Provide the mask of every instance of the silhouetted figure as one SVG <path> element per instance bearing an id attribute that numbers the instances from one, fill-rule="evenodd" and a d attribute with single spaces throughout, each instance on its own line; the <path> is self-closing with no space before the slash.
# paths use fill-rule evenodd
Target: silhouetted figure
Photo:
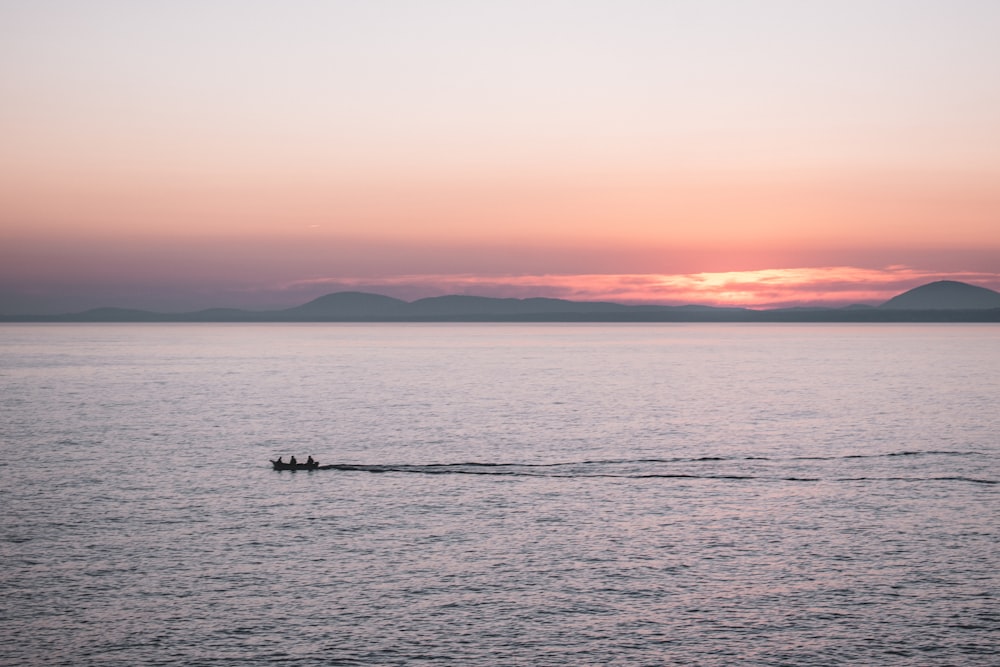
<path id="1" fill-rule="evenodd" d="M 283 456 L 279 456 L 279 457 L 276 462 L 278 465 L 283 464 L 282 457 Z"/>
<path id="2" fill-rule="evenodd" d="M 311 466 L 315 464 L 315 462 L 312 456 L 310 455 L 307 460 L 307 464 Z"/>
<path id="3" fill-rule="evenodd" d="M 297 461 L 294 455 L 290 457 L 290 461 L 289 462 L 291 466 L 297 465 Z"/>

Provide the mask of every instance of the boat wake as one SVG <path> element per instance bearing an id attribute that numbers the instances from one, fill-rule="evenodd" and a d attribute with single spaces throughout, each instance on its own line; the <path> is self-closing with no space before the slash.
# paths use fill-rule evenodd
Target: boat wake
<path id="1" fill-rule="evenodd" d="M 905 482 L 962 482 L 991 485 L 1000 483 L 996 480 L 957 474 L 934 476 L 920 475 L 921 469 L 910 466 L 902 470 L 893 460 L 921 457 L 971 457 L 984 456 L 980 451 L 904 451 L 882 454 L 817 457 L 726 457 L 662 458 L 588 460 L 576 462 L 534 463 L 469 462 L 416 464 L 380 464 L 338 463 L 322 465 L 317 469 L 375 473 L 402 473 L 432 475 L 472 475 L 565 478 L 683 479 L 722 480 L 769 480 L 811 483 L 820 482 L 857 482 L 880 481 Z M 863 471 L 853 469 L 857 459 L 884 459 L 883 465 L 867 465 Z M 852 475 L 851 471 L 866 473 Z"/>

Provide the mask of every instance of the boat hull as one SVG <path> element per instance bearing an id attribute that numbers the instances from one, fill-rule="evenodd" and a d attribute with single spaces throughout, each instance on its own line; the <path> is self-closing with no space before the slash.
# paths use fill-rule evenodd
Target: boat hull
<path id="1" fill-rule="evenodd" d="M 311 464 L 307 463 L 299 463 L 293 464 L 285 462 L 280 462 L 271 460 L 272 465 L 274 470 L 286 470 L 290 471 L 305 470 L 314 470 L 319 468 L 319 463 L 315 462 Z"/>

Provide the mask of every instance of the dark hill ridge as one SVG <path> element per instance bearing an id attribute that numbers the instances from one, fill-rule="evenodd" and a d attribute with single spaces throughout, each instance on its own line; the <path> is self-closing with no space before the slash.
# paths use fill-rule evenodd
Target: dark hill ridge
<path id="1" fill-rule="evenodd" d="M 944 280 L 923 285 L 896 296 L 883 303 L 879 308 L 888 309 L 925 310 L 966 310 L 1000 308 L 1000 292 L 960 282 Z"/>
<path id="2" fill-rule="evenodd" d="M 512 298 L 497 298 L 461 295 L 423 298 L 411 303 L 411 314 L 418 316 L 505 315 L 538 315 L 542 314 L 627 312 L 636 307 L 606 302 L 577 302 L 559 299 L 538 297 L 522 299 Z"/>
<path id="3" fill-rule="evenodd" d="M 450 295 L 425 298 L 409 302 L 377 294 L 358 292 L 339 292 L 320 297 L 303 305 L 276 312 L 283 318 L 299 318 L 316 321 L 322 320 L 369 319 L 375 320 L 480 318 L 499 317 L 539 316 L 550 314 L 622 313 L 649 309 L 666 310 L 670 307 L 656 306 L 634 306 L 605 302 L 579 302 L 550 298 L 500 298 L 465 295 Z"/>
<path id="4" fill-rule="evenodd" d="M 382 295 L 362 292 L 339 292 L 323 296 L 299 306 L 280 311 L 277 313 L 288 318 L 320 319 L 333 318 L 371 318 L 375 319 L 403 317 L 408 314 L 410 304 L 402 300 Z"/>
<path id="5" fill-rule="evenodd" d="M 606 302 L 583 302 L 549 298 L 498 298 L 462 295 L 432 297 L 409 302 L 378 294 L 359 292 L 332 293 L 295 307 L 282 310 L 262 311 L 217 308 L 185 313 L 160 313 L 134 309 L 100 308 L 78 313 L 44 316 L 0 316 L 0 321 L 15 322 L 390 322 L 394 321 L 429 322 L 703 322 L 1000 322 L 1000 292 L 955 281 L 940 281 L 909 290 L 876 307 L 855 305 L 844 308 L 794 308 L 759 310 L 733 307 L 629 305 Z"/>

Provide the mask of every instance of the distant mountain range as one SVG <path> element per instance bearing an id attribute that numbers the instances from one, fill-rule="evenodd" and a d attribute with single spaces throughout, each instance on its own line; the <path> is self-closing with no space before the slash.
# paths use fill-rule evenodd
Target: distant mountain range
<path id="1" fill-rule="evenodd" d="M 185 313 L 160 313 L 136 309 L 102 308 L 60 315 L 0 315 L 0 321 L 13 322 L 419 322 L 797 322 L 1000 322 L 1000 292 L 956 281 L 939 281 L 920 286 L 896 296 L 877 307 L 860 305 L 843 308 L 788 308 L 764 310 L 702 306 L 627 305 L 609 302 L 582 302 L 548 298 L 498 298 L 458 295 L 434 297 L 408 302 L 383 295 L 358 292 L 339 292 L 326 295 L 299 306 L 282 310 L 260 311 L 218 308 Z"/>

